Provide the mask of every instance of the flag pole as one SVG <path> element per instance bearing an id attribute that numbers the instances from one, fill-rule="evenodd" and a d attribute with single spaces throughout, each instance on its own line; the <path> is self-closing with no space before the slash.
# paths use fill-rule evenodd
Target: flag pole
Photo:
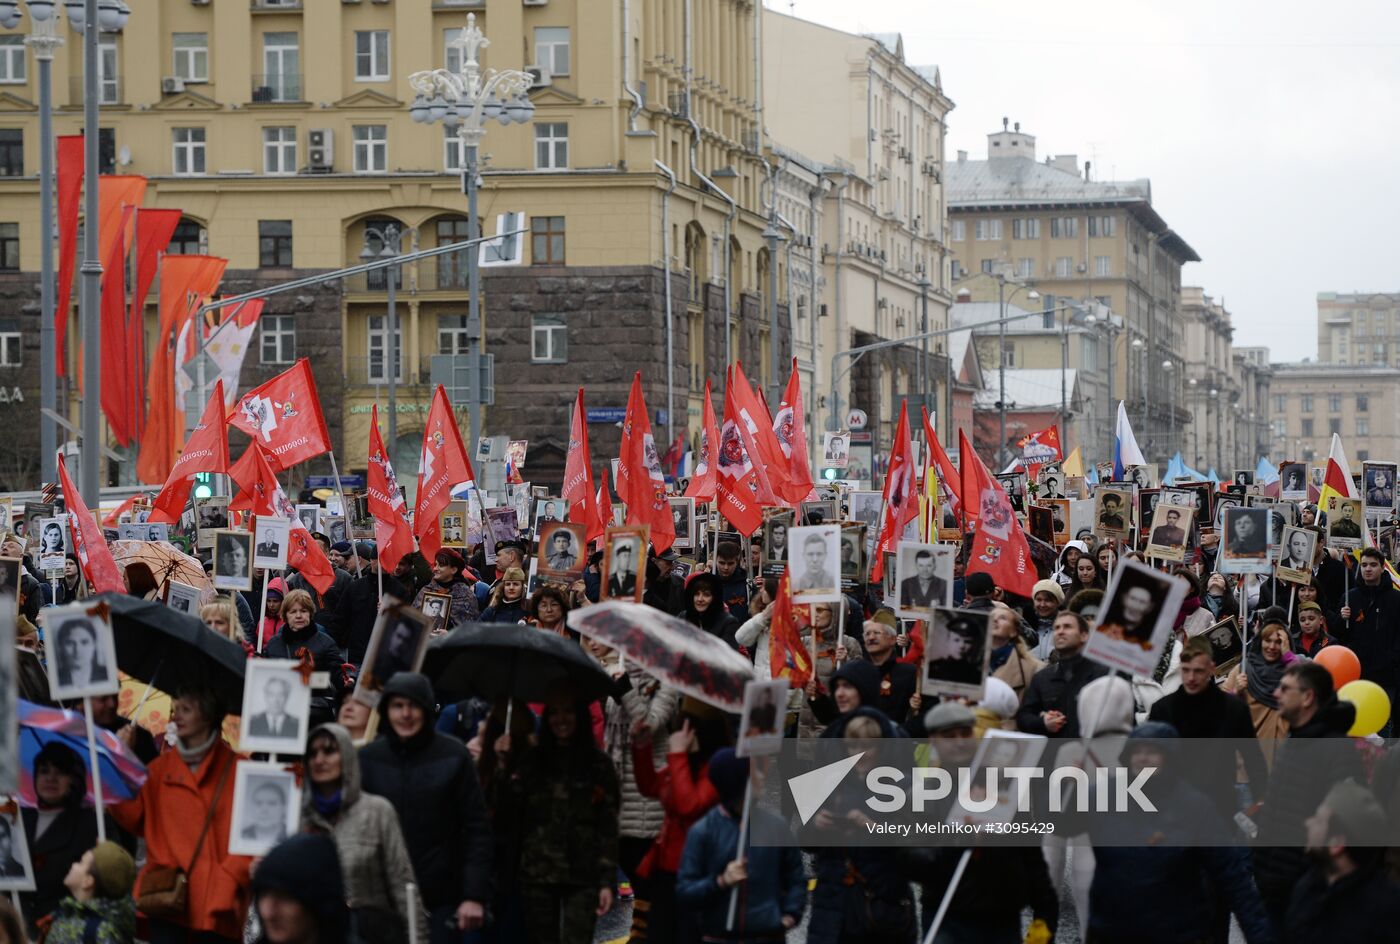
<path id="1" fill-rule="evenodd" d="M 97 834 L 99 843 L 106 841 L 105 808 L 101 780 L 100 764 L 96 744 L 91 696 L 84 696 L 83 701 L 89 759 L 97 824 Z"/>
<path id="2" fill-rule="evenodd" d="M 339 498 L 342 515 L 345 515 L 348 524 L 348 506 L 333 450 L 329 454 L 337 494 Z M 357 577 L 361 576 L 361 566 L 357 548 L 352 546 L 352 551 L 356 564 L 355 572 Z"/>

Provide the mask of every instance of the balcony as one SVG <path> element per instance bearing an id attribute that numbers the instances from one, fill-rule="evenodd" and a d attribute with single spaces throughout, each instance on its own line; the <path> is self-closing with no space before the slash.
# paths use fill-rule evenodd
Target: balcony
<path id="1" fill-rule="evenodd" d="M 251 103 L 256 104 L 302 102 L 302 74 L 276 73 L 273 74 L 256 74 L 252 75 Z"/>
<path id="2" fill-rule="evenodd" d="M 391 269 L 386 268 L 371 271 L 344 278 L 344 291 L 348 294 L 387 294 L 391 275 Z M 401 292 L 407 282 L 405 270 L 410 265 L 400 265 L 398 269 L 394 285 L 396 292 Z"/>
<path id="3" fill-rule="evenodd" d="M 346 358 L 346 385 L 350 387 L 374 387 L 387 385 L 389 374 L 386 369 L 388 361 L 387 356 Z M 431 357 L 423 357 L 414 370 L 414 365 L 406 360 L 402 365 L 403 369 L 398 383 L 399 387 L 418 387 L 427 388 L 430 384 L 431 372 Z"/>
<path id="4" fill-rule="evenodd" d="M 399 292 L 421 293 L 442 292 L 464 295 L 469 292 L 469 283 L 466 253 L 456 253 L 419 260 L 416 264 L 406 263 L 400 266 L 395 288 Z M 344 291 L 348 294 L 387 294 L 391 269 L 385 268 L 349 277 L 344 280 Z"/>
<path id="5" fill-rule="evenodd" d="M 99 82 L 99 104 L 105 106 L 120 105 L 125 104 L 124 89 L 124 83 L 120 77 L 102 77 Z M 84 76 L 77 74 L 69 77 L 69 106 L 74 107 L 80 107 L 84 104 L 85 96 Z"/>

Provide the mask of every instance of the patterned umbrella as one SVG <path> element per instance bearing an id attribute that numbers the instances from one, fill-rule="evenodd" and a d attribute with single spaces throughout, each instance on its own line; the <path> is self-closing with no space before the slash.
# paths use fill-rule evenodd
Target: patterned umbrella
<path id="1" fill-rule="evenodd" d="M 754 676 L 752 663 L 719 638 L 688 622 L 646 605 L 620 601 L 606 601 L 571 611 L 567 619 L 569 628 L 618 650 L 663 683 L 726 711 L 737 712 L 742 710 L 745 686 Z"/>
<path id="2" fill-rule="evenodd" d="M 211 601 L 214 593 L 211 582 L 199 560 L 186 554 L 169 542 L 154 542 L 125 540 L 112 542 L 110 547 L 118 567 L 124 571 L 129 564 L 142 563 L 149 567 L 160 589 L 160 595 L 163 599 L 170 582 L 177 581 L 197 588 L 204 592 L 201 597 L 200 604 Z"/>
<path id="3" fill-rule="evenodd" d="M 37 806 L 33 777 L 34 759 L 42 748 L 49 743 L 59 743 L 71 749 L 78 755 L 89 772 L 86 802 L 92 805 L 93 796 L 85 720 L 81 712 L 37 705 L 21 699 L 18 703 L 19 743 L 19 800 L 24 806 Z M 95 731 L 99 767 L 102 780 L 104 803 L 111 804 L 133 798 L 147 779 L 146 769 L 113 732 L 99 728 Z"/>

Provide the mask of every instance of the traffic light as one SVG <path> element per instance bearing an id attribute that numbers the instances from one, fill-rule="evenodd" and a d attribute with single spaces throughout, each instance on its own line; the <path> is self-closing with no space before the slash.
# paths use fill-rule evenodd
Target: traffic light
<path id="1" fill-rule="evenodd" d="M 827 467 L 822 469 L 821 475 L 824 480 L 829 481 L 835 481 L 839 476 L 839 470 L 833 467 Z"/>
<path id="2" fill-rule="evenodd" d="M 213 485 L 213 473 L 207 472 L 198 472 L 195 476 L 195 483 L 193 491 L 193 495 L 195 499 L 205 499 L 213 497 L 214 492 Z"/>

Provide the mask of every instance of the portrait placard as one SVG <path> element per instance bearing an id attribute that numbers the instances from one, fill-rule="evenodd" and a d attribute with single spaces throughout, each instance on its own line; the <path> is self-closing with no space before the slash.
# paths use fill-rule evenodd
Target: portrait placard
<path id="1" fill-rule="evenodd" d="M 452 598 L 450 594 L 427 591 L 422 596 L 421 611 L 424 616 L 432 622 L 431 634 L 438 635 L 447 630 L 450 618 Z"/>
<path id="2" fill-rule="evenodd" d="M 1243 653 L 1243 647 L 1238 628 L 1236 617 L 1231 616 L 1212 625 L 1201 633 L 1210 644 L 1213 658 L 1216 666 L 1215 673 L 1217 677 L 1225 675 L 1241 661 Z"/>
<path id="3" fill-rule="evenodd" d="M 1307 465 L 1302 462 L 1284 462 L 1279 466 L 1280 484 L 1280 493 L 1279 497 L 1285 500 L 1306 500 L 1308 484 L 1307 477 Z"/>
<path id="4" fill-rule="evenodd" d="M 1123 559 L 1112 576 L 1099 612 L 1099 620 L 1092 629 L 1083 655 L 1101 664 L 1137 675 L 1148 675 L 1154 670 L 1166 644 L 1187 589 L 1184 580 L 1153 569 L 1135 560 Z M 1167 506 L 1161 506 L 1160 511 L 1177 510 Z"/>
<path id="5" fill-rule="evenodd" d="M 1133 498 L 1131 490 L 1104 487 L 1096 490 L 1094 498 L 1094 532 L 1101 537 L 1111 539 L 1124 539 L 1131 530 Z"/>
<path id="6" fill-rule="evenodd" d="M 603 564 L 600 581 L 601 598 L 641 602 L 644 591 L 646 555 L 649 533 L 649 526 L 626 526 L 618 528 L 608 528 L 605 533 Z"/>
<path id="7" fill-rule="evenodd" d="M 586 542 L 587 525 L 563 521 L 553 521 L 545 524 L 539 538 L 538 557 L 538 572 L 546 582 L 568 585 L 581 578 L 587 565 Z"/>
<path id="8" fill-rule="evenodd" d="M 900 542 L 896 549 L 897 594 L 896 615 L 904 619 L 927 619 L 937 607 L 951 607 L 955 549 L 949 545 Z"/>
<path id="9" fill-rule="evenodd" d="M 253 567 L 267 570 L 285 570 L 287 565 L 287 556 L 290 539 L 290 520 L 278 517 L 264 516 L 256 519 Z"/>
<path id="10" fill-rule="evenodd" d="M 1274 565 L 1268 553 L 1270 532 L 1270 509 L 1253 507 L 1225 508 L 1223 519 L 1224 526 L 1220 548 L 1219 568 L 1222 573 L 1237 574 L 1268 574 Z"/>
<path id="11" fill-rule="evenodd" d="M 844 469 L 848 467 L 850 448 L 850 433 L 844 430 L 823 433 L 823 447 L 822 464 L 826 467 Z"/>
<path id="12" fill-rule="evenodd" d="M 260 752 L 301 756 L 304 752 L 308 729 L 312 689 L 299 671 L 299 662 L 288 659 L 252 659 L 247 663 L 239 730 L 239 749 L 247 753 Z"/>
<path id="13" fill-rule="evenodd" d="M 819 525 L 794 528 L 789 531 L 788 568 L 794 603 L 803 604 L 821 602 L 833 602 L 841 600 L 839 564 L 840 560 L 840 528 L 834 524 Z"/>
<path id="14" fill-rule="evenodd" d="M 1154 509 L 1149 537 L 1145 553 L 1148 558 L 1179 562 L 1184 560 L 1186 542 L 1192 522 L 1192 509 L 1159 501 Z"/>
<path id="15" fill-rule="evenodd" d="M 199 619 L 200 600 L 202 595 L 201 590 L 193 586 L 177 581 L 172 580 L 168 585 L 166 603 L 172 609 Z"/>
<path id="16" fill-rule="evenodd" d="M 235 855 L 264 856 L 280 843 L 298 831 L 300 823 L 301 793 L 295 772 L 282 764 L 242 760 L 235 767 L 233 790 L 233 809 L 228 840 L 228 852 Z"/>
<path id="17" fill-rule="evenodd" d="M 840 578 L 843 591 L 854 591 L 865 583 L 869 570 L 866 552 L 866 525 L 859 522 L 849 522 L 841 524 L 840 567 Z"/>
<path id="18" fill-rule="evenodd" d="M 399 671 L 416 672 L 421 668 L 433 626 L 432 621 L 417 609 L 386 594 L 384 602 L 368 643 L 366 660 L 358 677 L 353 697 L 374 708 L 378 706 L 384 684 Z"/>
<path id="19" fill-rule="evenodd" d="M 1364 516 L 1361 500 L 1344 498 L 1330 494 L 1327 499 L 1327 543 L 1329 547 L 1345 550 L 1359 550 L 1363 545 Z"/>
<path id="20" fill-rule="evenodd" d="M 1396 496 L 1395 489 L 1397 466 L 1394 462 L 1365 461 L 1363 465 L 1363 500 L 1368 514 L 1373 517 L 1388 516 L 1394 512 L 1396 505 Z"/>
<path id="21" fill-rule="evenodd" d="M 926 695 L 955 696 L 977 701 L 984 697 L 991 642 L 988 612 L 936 607 L 928 624 L 929 630 L 922 668 L 921 692 Z"/>
<path id="22" fill-rule="evenodd" d="M 772 509 L 765 514 L 762 530 L 763 542 L 763 575 L 768 576 L 780 576 L 788 567 L 789 534 L 794 525 L 795 512 L 789 509 Z"/>
<path id="23" fill-rule="evenodd" d="M 5 801 L 0 811 L 0 891 L 24 892 L 33 891 L 36 887 L 32 860 L 28 850 L 27 839 L 18 805 L 13 802 L 14 796 L 0 797 Z"/>
<path id="24" fill-rule="evenodd" d="M 215 589 L 226 590 L 252 590 L 252 533 L 244 531 L 223 530 L 214 533 L 214 544 L 212 584 Z"/>
<path id="25" fill-rule="evenodd" d="M 696 549 L 695 498 L 672 497 L 668 499 L 673 521 L 675 536 L 673 545 L 678 551 Z"/>
<path id="26" fill-rule="evenodd" d="M 85 696 L 117 694 L 120 690 L 113 634 L 105 604 L 92 605 L 77 603 L 68 606 L 48 608 L 43 613 L 48 656 L 47 667 L 51 697 L 57 701 L 77 699 Z"/>
<path id="27" fill-rule="evenodd" d="M 69 546 L 67 514 L 62 514 L 40 521 L 39 526 L 39 547 L 37 557 L 39 568 L 45 572 L 62 571 Z"/>
<path id="28" fill-rule="evenodd" d="M 1283 533 L 1283 537 L 1278 547 L 1277 576 L 1280 581 L 1307 586 L 1313 579 L 1312 567 L 1316 554 L 1316 545 L 1318 536 L 1312 529 L 1296 527 L 1286 527 Z"/>
<path id="29" fill-rule="evenodd" d="M 737 744 L 735 753 L 739 757 L 752 757 L 778 754 L 781 748 L 789 687 L 787 679 L 770 680 L 753 680 L 746 683 Z"/>

